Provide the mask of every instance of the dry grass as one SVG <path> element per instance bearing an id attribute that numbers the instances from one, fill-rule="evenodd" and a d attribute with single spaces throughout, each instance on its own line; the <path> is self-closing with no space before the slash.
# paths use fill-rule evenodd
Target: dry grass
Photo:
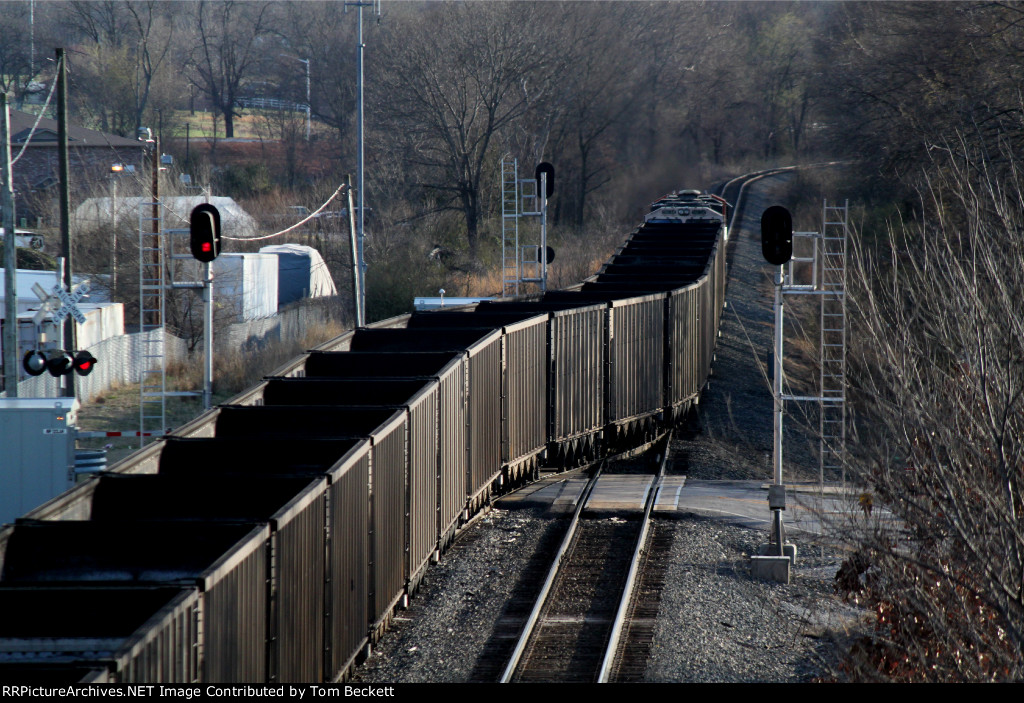
<path id="1" fill-rule="evenodd" d="M 333 321 L 318 324 L 310 328 L 302 337 L 269 344 L 258 350 L 247 352 L 237 350 L 218 356 L 215 368 L 215 399 L 222 400 L 233 396 L 251 386 L 290 360 L 319 344 L 342 334 L 345 330 L 340 323 Z"/>

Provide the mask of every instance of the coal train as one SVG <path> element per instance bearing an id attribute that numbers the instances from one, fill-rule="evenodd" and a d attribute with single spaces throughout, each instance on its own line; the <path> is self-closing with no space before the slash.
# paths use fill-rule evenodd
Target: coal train
<path id="1" fill-rule="evenodd" d="M 536 476 L 541 467 L 571 468 L 643 444 L 694 409 L 709 373 L 725 296 L 726 201 L 684 190 L 659 199 L 598 274 L 571 289 L 395 318 L 345 333 L 288 364 L 256 386 L 39 508 L 0 533 L 0 680 L 25 682 L 317 682 L 344 679 L 466 521 L 503 490 Z"/>

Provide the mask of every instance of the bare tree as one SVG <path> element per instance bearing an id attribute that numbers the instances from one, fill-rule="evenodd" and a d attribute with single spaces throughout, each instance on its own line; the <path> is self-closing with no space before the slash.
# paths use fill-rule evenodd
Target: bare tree
<path id="1" fill-rule="evenodd" d="M 153 1 L 133 2 L 122 0 L 106 0 L 102 2 L 73 2 L 57 6 L 64 24 L 79 47 L 73 59 L 76 69 L 72 74 L 73 101 L 79 113 L 103 130 L 125 136 L 134 136 L 138 128 L 144 124 L 147 112 L 153 109 L 153 94 L 155 90 L 165 99 L 157 101 L 156 110 L 168 107 L 165 97 L 177 93 L 166 86 L 175 78 L 168 66 L 175 39 L 173 16 L 174 4 Z"/>
<path id="2" fill-rule="evenodd" d="M 93 43 L 109 46 L 122 46 L 126 41 L 126 36 L 131 30 L 131 17 L 125 10 L 127 3 L 123 0 L 105 0 L 91 1 L 73 0 L 67 4 L 64 22 L 70 29 L 77 32 Z"/>
<path id="3" fill-rule="evenodd" d="M 496 176 L 494 147 L 502 132 L 526 116 L 551 87 L 554 47 L 547 46 L 538 34 L 544 28 L 537 18 L 537 6 L 531 3 L 496 3 L 478 4 L 448 3 L 422 6 L 402 17 L 392 16 L 387 25 L 389 39 L 379 65 L 376 94 L 382 114 L 387 116 L 391 136 L 400 146 L 402 160 L 418 168 L 417 185 L 430 193 L 435 211 L 455 209 L 463 215 L 470 258 L 477 259 L 481 219 L 485 211 L 482 198 L 485 179 Z"/>
<path id="4" fill-rule="evenodd" d="M 795 152 L 799 148 L 810 105 L 810 95 L 804 75 L 808 69 L 808 59 L 805 49 L 809 33 L 802 17 L 794 11 L 762 15 L 763 8 L 755 6 L 744 6 L 757 13 L 752 17 L 748 52 L 745 63 L 749 66 L 757 66 L 757 71 L 747 71 L 749 89 L 752 98 L 750 108 L 755 116 L 755 129 L 761 148 L 761 156 L 766 160 L 784 152 L 786 147 Z"/>
<path id="5" fill-rule="evenodd" d="M 999 155 L 1013 165 L 995 172 L 986 154 L 961 140 L 942 149 L 922 190 L 924 225 L 894 228 L 876 248 L 862 243 L 857 250 L 852 300 L 855 319 L 851 365 L 860 439 L 851 469 L 864 486 L 871 505 L 893 511 L 894 520 L 879 519 L 880 510 L 856 523 L 848 533 L 860 550 L 841 575 L 844 586 L 872 607 L 877 619 L 874 633 L 856 644 L 850 666 L 855 678 L 919 681 L 1019 681 L 1024 675 L 1024 413 L 1024 237 L 1024 174 L 1009 147 Z"/>
<path id="6" fill-rule="evenodd" d="M 1021 66 L 1024 55 L 1024 11 L 1018 3 L 960 2 L 956 3 L 846 3 L 836 10 L 830 32 L 834 51 L 820 77 L 820 89 L 828 95 L 829 113 L 827 119 L 834 136 L 834 148 L 842 153 L 871 154 L 872 173 L 903 174 L 916 170 L 929 156 L 928 151 L 947 143 L 956 144 L 958 133 L 971 133 L 971 141 L 987 141 L 993 155 L 999 152 L 995 143 L 1008 140 L 1018 149 L 1024 145 L 1024 124 L 1020 91 Z"/>
<path id="7" fill-rule="evenodd" d="M 132 20 L 136 43 L 135 58 L 138 68 L 134 85 L 136 129 L 143 125 L 144 114 L 150 102 L 151 92 L 158 73 L 162 72 L 173 47 L 174 35 L 174 24 L 167 15 L 158 12 L 159 4 L 153 0 L 143 3 L 129 3 L 128 10 Z"/>
<path id="8" fill-rule="evenodd" d="M 274 6 L 269 3 L 254 3 L 226 0 L 222 2 L 201 2 L 183 5 L 192 11 L 197 39 L 192 55 L 193 82 L 197 89 L 208 97 L 215 110 L 223 115 L 226 138 L 234 137 L 234 119 L 236 115 L 236 101 L 240 97 L 247 80 L 253 77 L 268 58 L 276 58 L 280 48 L 270 34 L 274 24 Z"/>
<path id="9" fill-rule="evenodd" d="M 628 59 L 641 37 L 635 33 L 635 23 L 628 21 L 635 10 L 627 4 L 567 4 L 556 6 L 558 13 L 552 12 L 548 19 L 558 30 L 558 44 L 567 69 L 560 77 L 559 88 L 543 109 L 553 116 L 552 155 L 545 155 L 557 163 L 560 184 L 557 219 L 570 222 L 580 229 L 585 224 L 587 197 L 610 181 L 616 163 L 613 147 L 614 128 L 636 109 L 637 86 L 645 80 L 642 62 Z"/>
<path id="10" fill-rule="evenodd" d="M 311 99 L 312 115 L 319 121 L 333 128 L 337 133 L 338 141 L 348 144 L 353 138 L 357 84 L 356 64 L 357 42 L 357 16 L 355 12 L 344 13 L 343 4 L 334 2 L 288 3 L 284 8 L 285 18 L 282 24 L 286 50 L 293 59 L 281 57 L 280 73 L 293 77 L 291 81 L 281 81 L 291 87 L 296 100 L 305 100 L 304 67 L 296 60 L 308 60 L 312 86 Z M 367 51 L 368 60 L 373 62 L 378 47 L 375 41 L 363 39 L 368 44 Z"/>

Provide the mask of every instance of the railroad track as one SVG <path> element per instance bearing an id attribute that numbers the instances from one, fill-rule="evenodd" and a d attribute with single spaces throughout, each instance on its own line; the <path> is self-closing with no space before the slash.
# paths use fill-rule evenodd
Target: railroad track
<path id="1" fill-rule="evenodd" d="M 471 676 L 475 682 L 511 681 L 643 681 L 657 620 L 668 549 L 671 545 L 671 530 L 652 522 L 646 548 L 641 551 L 631 595 L 627 596 L 627 610 L 619 614 L 628 568 L 642 526 L 649 518 L 616 522 L 585 519 L 579 535 L 571 537 L 572 526 L 551 526 L 512 600 L 507 604 L 488 645 Z M 737 222 L 745 206 L 746 186 L 763 178 L 793 170 L 787 167 L 746 174 L 721 184 L 715 192 L 732 204 L 730 224 Z M 615 460 L 615 471 L 621 473 L 647 471 L 644 457 L 654 454 L 666 455 L 659 440 L 631 452 L 636 458 L 620 457 Z M 559 578 L 567 597 L 561 606 L 551 605 L 542 613 L 544 598 L 551 590 L 557 593 L 562 586 L 546 585 L 552 561 L 565 560 L 568 566 Z M 578 573 L 572 578 L 567 573 L 571 555 L 591 555 L 581 559 Z M 528 642 L 523 633 L 541 629 L 548 641 Z M 617 617 L 620 621 L 617 645 L 609 644 Z M 628 545 L 629 549 L 611 548 L 616 545 Z M 609 574 L 619 575 L 620 579 L 608 579 Z M 579 512 L 570 522 L 579 521 Z M 560 596 L 552 594 L 552 604 Z"/>
<path id="2" fill-rule="evenodd" d="M 617 463 L 618 473 L 637 473 L 637 467 L 650 463 L 651 453 L 656 457 L 657 471 L 641 517 L 585 513 L 587 502 L 600 476 L 607 475 L 607 461 L 597 468 L 581 498 L 538 597 L 501 676 L 502 682 L 590 682 L 641 677 L 646 657 L 641 655 L 649 646 L 657 613 L 657 569 L 645 572 L 644 565 L 656 566 L 659 559 L 651 554 L 658 541 L 648 542 L 651 514 L 667 458 L 670 434 L 666 435 L 646 453 Z M 631 654 L 624 661 L 620 655 L 623 651 Z"/>

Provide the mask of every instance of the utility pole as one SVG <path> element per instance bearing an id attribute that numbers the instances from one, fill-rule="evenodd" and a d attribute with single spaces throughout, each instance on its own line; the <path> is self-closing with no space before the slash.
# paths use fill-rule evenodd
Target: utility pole
<path id="1" fill-rule="evenodd" d="M 3 345 L 4 383 L 8 398 L 18 397 L 18 329 L 16 286 L 16 238 L 11 156 L 9 110 L 7 94 L 0 91 L 0 161 L 2 161 L 2 207 L 3 213 L 5 268 L 5 318 Z"/>
<path id="2" fill-rule="evenodd" d="M 365 300 L 366 282 L 365 278 L 367 266 L 365 260 L 365 175 L 364 102 L 364 53 L 365 45 L 363 41 L 363 7 L 373 7 L 379 19 L 380 13 L 379 0 L 365 1 L 353 0 L 345 3 L 345 8 L 353 6 L 358 8 L 358 37 L 357 42 L 358 88 L 358 220 L 357 241 L 360 285 L 358 302 L 361 318 L 365 321 Z"/>
<path id="3" fill-rule="evenodd" d="M 57 97 L 59 157 L 60 215 L 61 249 L 65 263 L 63 277 L 63 283 L 66 290 L 71 291 L 73 287 L 72 282 L 73 263 L 70 233 L 70 193 L 69 172 L 67 94 L 67 77 L 66 54 L 64 48 L 56 48 L 56 57 L 58 68 L 58 82 Z M 70 315 L 65 319 L 63 337 L 66 348 L 73 349 L 77 348 L 75 320 Z M 75 397 L 75 387 L 74 374 L 65 374 L 64 397 Z"/>
<path id="4" fill-rule="evenodd" d="M 352 265 L 354 315 L 357 327 L 363 327 L 365 323 L 360 305 L 361 295 L 356 224 L 355 224 L 354 201 L 351 175 L 346 175 L 348 211 Z"/>

